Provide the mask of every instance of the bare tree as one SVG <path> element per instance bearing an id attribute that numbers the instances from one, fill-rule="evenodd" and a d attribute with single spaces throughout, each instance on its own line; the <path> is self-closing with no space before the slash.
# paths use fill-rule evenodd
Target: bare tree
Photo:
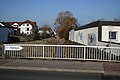
<path id="1" fill-rule="evenodd" d="M 55 23 L 58 27 L 57 30 L 58 34 L 60 38 L 64 38 L 64 39 L 68 40 L 69 31 L 74 28 L 75 28 L 77 23 L 77 19 L 74 17 L 73 16 L 72 12 L 68 11 L 64 11 L 66 12 L 60 12 L 57 17 Z"/>

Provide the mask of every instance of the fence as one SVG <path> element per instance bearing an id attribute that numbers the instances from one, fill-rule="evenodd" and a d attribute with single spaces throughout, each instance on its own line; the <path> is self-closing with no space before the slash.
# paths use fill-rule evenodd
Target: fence
<path id="1" fill-rule="evenodd" d="M 71 45 L 46 45 L 30 44 L 18 44 L 20 45 L 14 44 L 4 44 L 4 52 L 3 56 L 7 58 L 33 58 L 50 59 L 63 59 L 80 60 L 87 60 L 104 61 L 112 61 L 119 62 L 120 60 L 120 47 L 111 47 L 95 46 L 87 46 Z M 20 49 L 16 47 L 20 47 L 22 49 Z"/>

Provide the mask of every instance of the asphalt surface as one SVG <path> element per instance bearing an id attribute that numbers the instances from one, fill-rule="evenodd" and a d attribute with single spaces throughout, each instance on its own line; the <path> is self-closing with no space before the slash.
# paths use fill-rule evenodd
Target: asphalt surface
<path id="1" fill-rule="evenodd" d="M 96 62 L 78 61 L 74 61 L 56 60 L 39 60 L 21 59 L 0 59 L 0 80 L 43 80 L 57 80 L 55 79 L 62 80 L 120 80 L 120 63 L 106 62 Z"/>
<path id="2" fill-rule="evenodd" d="M 115 76 L 111 75 L 113 76 L 109 75 L 105 75 L 101 73 L 88 73 L 84 72 L 86 73 L 80 72 L 65 72 L 49 71 L 42 71 L 26 70 L 20 70 L 4 69 L 0 69 L 0 80 L 119 80 L 120 78 L 120 76 Z"/>
<path id="3" fill-rule="evenodd" d="M 88 62 L 72 61 L 66 61 L 62 60 L 64 61 L 58 60 L 32 60 L 20 59 L 17 59 L 13 60 L 9 61 L 11 60 L 2 60 L 4 61 L 1 61 L 5 63 L 1 63 L 0 68 L 3 69 L 7 69 L 5 68 L 10 69 L 17 69 L 24 70 L 22 69 L 27 70 L 38 70 L 53 71 L 59 71 L 74 72 L 88 72 L 99 73 L 103 73 L 104 71 L 103 67 L 103 63 L 97 62 Z"/>
<path id="4" fill-rule="evenodd" d="M 9 70 L 4 69 L 0 70 L 0 80 L 102 80 L 102 74 L 98 74 L 92 73 L 93 74 L 89 73 L 82 73 L 68 72 L 63 72 L 49 71 L 35 71 L 31 70 L 33 71 L 29 70 L 30 71 L 26 70 Z"/>

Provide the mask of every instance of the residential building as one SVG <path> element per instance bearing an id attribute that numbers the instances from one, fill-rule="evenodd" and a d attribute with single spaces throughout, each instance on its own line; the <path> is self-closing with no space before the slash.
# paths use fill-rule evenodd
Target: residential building
<path id="1" fill-rule="evenodd" d="M 53 32 L 54 31 L 50 28 L 39 28 L 38 32 L 40 37 L 45 37 L 46 38 L 54 35 Z"/>
<path id="2" fill-rule="evenodd" d="M 36 29 L 37 31 L 37 26 L 36 22 L 32 22 L 32 21 L 27 20 L 23 22 L 22 23 L 19 27 L 20 29 L 20 34 L 27 34 L 28 35 L 33 34 L 33 31 L 34 33 Z"/>
<path id="3" fill-rule="evenodd" d="M 74 29 L 69 32 L 69 40 L 79 43 L 86 45 L 93 46 L 120 46 L 120 36 L 119 38 L 120 34 L 120 21 L 96 21 L 91 23 L 90 23 L 82 26 L 78 28 Z"/>
<path id="4" fill-rule="evenodd" d="M 29 20 L 27 20 L 23 22 L 4 22 L 4 25 L 1 23 L 0 24 L 0 25 L 4 26 L 7 26 L 15 28 L 14 29 L 14 35 L 18 35 L 22 34 L 29 35 L 34 33 L 37 29 L 37 23 Z"/>

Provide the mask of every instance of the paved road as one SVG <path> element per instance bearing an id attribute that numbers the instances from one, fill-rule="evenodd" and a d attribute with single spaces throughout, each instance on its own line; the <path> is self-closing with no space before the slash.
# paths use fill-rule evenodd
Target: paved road
<path id="1" fill-rule="evenodd" d="M 46 71 L 34 71 L 30 70 L 32 71 L 28 70 L 30 71 L 26 70 L 16 70 L 0 69 L 0 80 L 118 80 L 120 79 L 120 75 L 119 77 L 115 76 L 111 76 L 107 75 L 109 76 L 104 76 L 103 74 L 99 73 L 95 74 L 97 73 L 81 73 L 75 72 L 77 73 L 73 72 L 60 72 Z"/>
<path id="2" fill-rule="evenodd" d="M 58 72 L 44 71 L 33 71 L 19 70 L 7 70 L 3 69 L 5 70 L 0 70 L 0 80 L 103 80 L 101 78 L 102 74 L 97 74 L 83 73 L 78 73 L 64 72 Z"/>

